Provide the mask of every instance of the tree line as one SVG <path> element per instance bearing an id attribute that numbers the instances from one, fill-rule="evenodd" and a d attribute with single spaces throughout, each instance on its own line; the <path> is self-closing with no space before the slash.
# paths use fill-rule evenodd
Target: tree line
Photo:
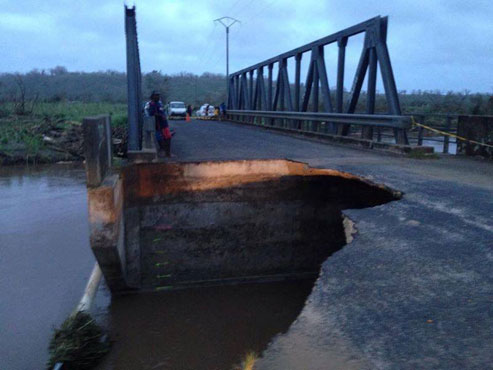
<path id="1" fill-rule="evenodd" d="M 49 70 L 33 70 L 25 74 L 13 73 L 6 73 L 0 74 L 0 102 L 14 102 L 22 100 L 29 102 L 35 101 L 52 102 L 66 101 L 89 102 L 125 103 L 127 98 L 127 82 L 125 73 L 116 71 L 86 72 L 70 72 L 64 67 L 59 66 Z M 164 101 L 173 100 L 183 101 L 189 104 L 197 105 L 206 103 L 213 104 L 219 104 L 226 100 L 225 83 L 225 76 L 220 74 L 205 73 L 201 75 L 186 73 L 171 75 L 164 74 L 159 71 L 153 71 L 142 75 L 142 87 L 144 98 L 148 97 L 153 90 L 157 90 L 161 92 Z"/>
<path id="2" fill-rule="evenodd" d="M 114 71 L 88 72 L 70 72 L 64 67 L 58 66 L 48 70 L 33 70 L 25 74 L 11 73 L 0 74 L 0 102 L 15 102 L 20 109 L 28 110 L 36 101 L 49 102 L 69 101 L 86 102 L 96 102 L 125 103 L 127 95 L 126 73 Z M 148 97 L 153 90 L 161 91 L 163 101 L 178 100 L 197 107 L 206 103 L 217 105 L 226 100 L 225 76 L 221 74 L 206 73 L 199 75 L 188 73 L 182 73 L 171 75 L 164 74 L 159 71 L 153 71 L 142 75 L 142 85 L 144 98 Z M 493 115 L 493 95 L 489 94 L 472 93 L 468 91 L 457 92 L 425 91 L 418 90 L 410 92 L 403 91 L 399 93 L 403 113 L 451 113 Z M 387 111 L 385 95 L 378 92 L 376 100 L 376 112 L 383 113 Z M 364 112 L 366 105 L 366 95 L 363 91 L 357 108 L 357 112 Z M 349 92 L 345 91 L 345 98 L 349 98 Z"/>

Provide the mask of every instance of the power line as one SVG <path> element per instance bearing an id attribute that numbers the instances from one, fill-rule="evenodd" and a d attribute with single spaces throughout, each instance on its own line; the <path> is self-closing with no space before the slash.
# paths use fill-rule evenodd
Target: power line
<path id="1" fill-rule="evenodd" d="M 238 0 L 228 9 L 227 13 L 230 14 L 234 13 L 233 12 L 233 9 L 243 0 Z"/>
<path id="2" fill-rule="evenodd" d="M 216 29 L 216 25 L 214 22 L 214 26 L 208 35 L 205 39 L 203 43 L 203 51 L 201 54 L 199 59 L 200 67 L 205 67 L 205 61 L 207 61 L 210 59 L 212 51 L 208 42 L 212 37 L 217 28 Z"/>
<path id="3" fill-rule="evenodd" d="M 206 51 L 203 55 L 203 57 L 201 63 L 207 70 L 207 66 L 212 58 L 216 55 L 217 55 L 217 51 L 219 47 L 219 35 L 214 32 L 206 41 L 205 43 Z M 217 31 L 219 29 L 215 28 L 214 27 L 214 31 Z M 209 43 L 209 40 L 212 40 L 212 43 Z"/>

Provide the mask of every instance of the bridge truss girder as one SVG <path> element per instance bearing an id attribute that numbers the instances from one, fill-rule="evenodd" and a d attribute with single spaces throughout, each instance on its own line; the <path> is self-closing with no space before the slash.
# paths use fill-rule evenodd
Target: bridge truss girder
<path id="1" fill-rule="evenodd" d="M 385 92 L 389 115 L 401 116 L 401 110 L 395 81 L 386 40 L 387 34 L 388 18 L 379 16 L 259 63 L 229 75 L 228 110 L 251 110 L 307 112 L 311 103 L 312 111 L 318 111 L 320 95 L 324 111 L 328 113 L 342 113 L 351 114 L 355 112 L 365 78 L 367 75 L 367 96 L 366 113 L 375 114 L 377 70 L 380 72 Z M 348 100 L 344 106 L 344 79 L 346 59 L 346 48 L 348 39 L 364 32 L 364 43 Z M 338 51 L 336 91 L 334 100 L 329 83 L 324 55 L 324 46 L 337 42 Z M 301 95 L 301 61 L 305 52 L 311 54 L 302 97 Z M 294 57 L 295 63 L 294 95 L 292 90 L 287 67 L 288 59 Z M 408 144 L 406 130 L 401 128 L 394 128 L 395 141 L 400 144 Z M 333 133 L 340 135 L 349 135 L 350 123 L 333 125 Z M 373 126 L 365 126 L 362 130 L 362 138 L 373 139 Z M 276 86 L 273 86 L 273 70 L 276 63 L 278 67 Z M 268 79 L 264 81 L 264 71 L 267 67 Z"/>

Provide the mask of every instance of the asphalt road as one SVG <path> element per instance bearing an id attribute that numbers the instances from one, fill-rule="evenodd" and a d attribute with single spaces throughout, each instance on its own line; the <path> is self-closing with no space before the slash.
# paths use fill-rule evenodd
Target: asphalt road
<path id="1" fill-rule="evenodd" d="M 306 369 L 349 368 L 388 369 L 490 369 L 493 359 L 493 162 L 449 156 L 431 160 L 418 160 L 392 154 L 322 143 L 235 124 L 206 121 L 174 121 L 171 125 L 176 131 L 172 148 L 176 161 L 236 159 L 285 158 L 305 162 L 314 167 L 330 168 L 349 172 L 405 192 L 402 200 L 376 207 L 343 212 L 356 223 L 357 232 L 354 241 L 327 259 L 305 307 L 287 333 L 274 339 L 257 365 L 259 369 Z"/>

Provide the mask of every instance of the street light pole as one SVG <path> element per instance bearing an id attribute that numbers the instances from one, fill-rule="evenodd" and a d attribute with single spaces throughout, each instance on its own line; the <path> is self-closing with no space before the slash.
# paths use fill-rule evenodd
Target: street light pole
<path id="1" fill-rule="evenodd" d="M 236 23 L 241 23 L 240 21 L 236 19 L 231 17 L 226 16 L 214 20 L 214 22 L 218 22 L 220 23 L 225 27 L 226 31 L 226 87 L 227 97 L 229 100 L 229 85 L 230 87 L 229 80 L 229 30 L 231 26 L 232 26 Z"/>

